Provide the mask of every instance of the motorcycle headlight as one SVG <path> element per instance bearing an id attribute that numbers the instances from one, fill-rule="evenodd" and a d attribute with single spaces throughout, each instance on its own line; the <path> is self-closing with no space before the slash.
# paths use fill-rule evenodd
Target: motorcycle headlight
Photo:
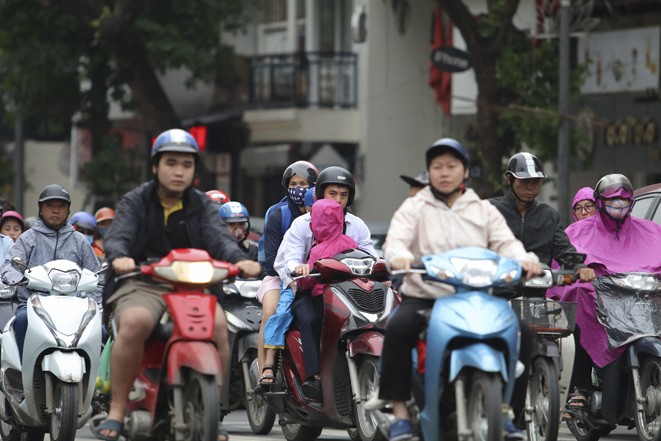
<path id="1" fill-rule="evenodd" d="M 77 270 L 62 271 L 54 269 L 49 272 L 49 277 L 51 281 L 53 290 L 63 294 L 68 294 L 76 291 L 80 280 L 80 274 Z"/>
<path id="2" fill-rule="evenodd" d="M 449 260 L 458 271 L 460 277 L 464 285 L 479 288 L 492 285 L 495 276 L 497 272 L 498 266 L 496 261 L 488 259 L 482 260 L 476 260 L 454 257 Z"/>
<path id="3" fill-rule="evenodd" d="M 370 275 L 372 273 L 372 269 L 375 263 L 375 260 L 371 258 L 358 259 L 352 258 L 346 258 L 341 260 L 341 262 L 348 266 L 352 273 L 353 274 L 360 276 Z"/>
<path id="4" fill-rule="evenodd" d="M 191 262 L 185 261 L 176 261 L 170 266 L 162 266 L 154 267 L 154 271 L 158 276 L 170 281 L 183 283 L 196 284 L 207 284 L 219 281 L 226 277 L 228 270 L 214 267 L 210 262 L 206 261 Z"/>

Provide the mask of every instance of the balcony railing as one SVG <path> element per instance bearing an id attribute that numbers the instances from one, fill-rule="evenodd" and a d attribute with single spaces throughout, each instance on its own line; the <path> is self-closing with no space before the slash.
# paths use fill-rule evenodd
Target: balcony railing
<path id="1" fill-rule="evenodd" d="M 285 107 L 330 107 L 355 108 L 357 104 L 357 57 L 356 53 L 340 52 L 295 52 L 297 53 L 274 54 L 252 57 L 250 61 L 249 84 L 249 102 L 256 107 L 280 108 Z"/>

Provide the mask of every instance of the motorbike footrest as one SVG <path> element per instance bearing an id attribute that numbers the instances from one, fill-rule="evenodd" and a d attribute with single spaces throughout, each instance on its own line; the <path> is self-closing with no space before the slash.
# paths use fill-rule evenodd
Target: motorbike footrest
<path id="1" fill-rule="evenodd" d="M 288 392 L 281 391 L 283 392 L 265 392 L 264 391 L 263 396 L 272 397 L 276 397 L 280 396 L 284 397 L 288 396 Z"/>

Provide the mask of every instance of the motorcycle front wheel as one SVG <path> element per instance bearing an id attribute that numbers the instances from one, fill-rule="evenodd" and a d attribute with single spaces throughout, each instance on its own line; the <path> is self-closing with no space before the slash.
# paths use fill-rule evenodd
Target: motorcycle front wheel
<path id="1" fill-rule="evenodd" d="M 468 405 L 467 416 L 467 424 L 473 435 L 473 441 L 501 441 L 503 436 L 503 416 L 501 408 L 502 402 L 502 394 L 503 384 L 499 377 L 492 373 L 488 373 L 480 371 L 475 371 L 467 388 Z"/>
<path id="2" fill-rule="evenodd" d="M 217 441 L 218 435 L 218 428 L 219 406 L 218 388 L 214 377 L 192 371 L 184 390 L 183 408 L 184 422 L 188 429 L 186 437 L 186 441 Z"/>
<path id="3" fill-rule="evenodd" d="M 53 396 L 54 408 L 49 420 L 50 439 L 53 441 L 74 441 L 77 429 L 79 402 L 77 390 L 78 385 L 74 383 L 64 383 L 54 378 L 55 388 Z"/>
<path id="4" fill-rule="evenodd" d="M 527 433 L 529 441 L 545 441 L 550 440 L 554 441 L 557 439 L 560 421 L 559 382 L 559 378 L 556 366 L 551 359 L 543 357 L 539 357 L 534 360 L 532 373 L 529 381 L 526 406 L 533 409 L 532 419 L 527 423 Z"/>
<path id="5" fill-rule="evenodd" d="M 284 436 L 287 441 L 313 441 L 317 439 L 320 435 L 323 429 L 322 427 L 309 426 L 305 426 L 298 424 L 289 424 L 281 426 L 282 432 Z"/>
<path id="6" fill-rule="evenodd" d="M 382 432 L 379 430 L 377 422 L 371 411 L 365 410 L 364 404 L 379 387 L 378 359 L 373 356 L 365 356 L 360 363 L 358 371 L 359 389 L 359 394 L 361 401 L 355 407 L 355 421 L 357 433 L 359 437 L 362 441 L 381 441 L 385 439 Z"/>
<path id="7" fill-rule="evenodd" d="M 254 434 L 263 435 L 269 434 L 274 424 L 276 413 L 273 409 L 268 406 L 262 396 L 254 393 L 255 388 L 259 380 L 259 373 L 258 360 L 255 353 L 250 363 L 249 375 L 251 384 L 247 386 L 253 393 L 249 399 L 246 391 L 246 408 L 248 420 L 251 428 Z"/>
<path id="8" fill-rule="evenodd" d="M 640 387 L 642 395 L 645 400 L 643 412 L 637 412 L 636 423 L 636 427 L 640 440 L 645 441 L 651 441 L 661 438 L 661 430 L 659 430 L 661 419 L 661 412 L 659 411 L 661 404 L 661 360 L 655 357 L 650 357 L 643 362 L 640 374 Z"/>

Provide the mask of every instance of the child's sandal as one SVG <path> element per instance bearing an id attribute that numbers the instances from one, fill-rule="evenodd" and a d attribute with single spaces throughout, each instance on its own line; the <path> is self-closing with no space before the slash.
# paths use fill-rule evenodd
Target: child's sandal
<path id="1" fill-rule="evenodd" d="M 270 386 L 274 384 L 275 378 L 275 369 L 273 365 L 265 365 L 262 369 L 262 374 L 259 380 L 259 384 L 262 386 Z M 271 374 L 264 373 L 269 370 L 270 370 Z"/>

